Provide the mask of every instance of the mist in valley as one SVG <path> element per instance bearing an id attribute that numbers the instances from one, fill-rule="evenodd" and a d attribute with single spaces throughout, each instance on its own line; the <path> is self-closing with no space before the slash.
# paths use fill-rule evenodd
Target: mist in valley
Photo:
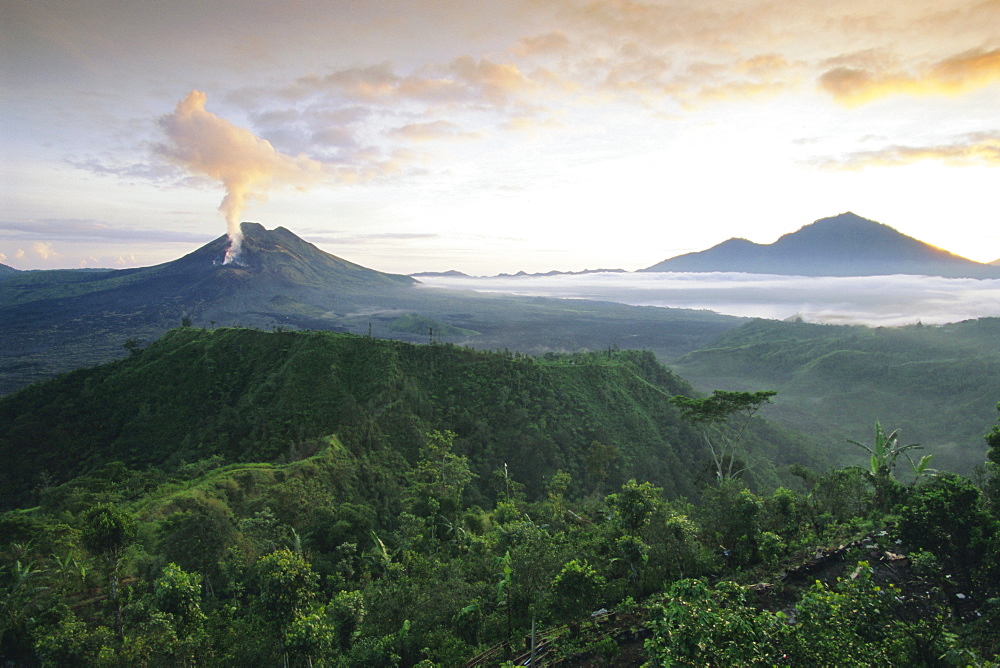
<path id="1" fill-rule="evenodd" d="M 534 276 L 459 277 L 453 276 L 419 276 L 421 283 L 428 286 L 522 295 L 610 301 L 629 305 L 703 309 L 736 316 L 775 319 L 800 318 L 808 322 L 876 326 L 902 326 L 918 323 L 936 325 L 976 318 L 1000 315 L 1000 279 L 969 279 L 908 275 L 849 277 L 815 277 L 738 273 L 640 273 L 600 272 L 596 273 Z"/>

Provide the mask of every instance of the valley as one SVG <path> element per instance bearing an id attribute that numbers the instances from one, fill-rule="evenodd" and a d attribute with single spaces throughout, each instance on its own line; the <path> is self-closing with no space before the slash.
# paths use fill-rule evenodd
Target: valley
<path id="1" fill-rule="evenodd" d="M 742 318 L 705 311 L 445 289 L 365 268 L 324 252 L 288 231 L 245 223 L 241 261 L 225 265 L 226 237 L 173 262 L 138 270 L 10 272 L 0 275 L 2 352 L 0 408 L 0 655 L 15 665 L 246 665 L 262 661 L 290 665 L 497 665 L 535 653 L 538 665 L 732 665 L 901 663 L 987 665 L 999 655 L 996 563 L 1000 563 L 997 400 L 1000 395 L 1000 318 L 979 318 L 937 326 L 870 327 Z"/>

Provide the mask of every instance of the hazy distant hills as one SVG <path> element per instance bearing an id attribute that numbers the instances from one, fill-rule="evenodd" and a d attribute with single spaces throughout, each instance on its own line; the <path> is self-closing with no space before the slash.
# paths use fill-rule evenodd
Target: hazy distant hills
<path id="1" fill-rule="evenodd" d="M 783 236 L 771 244 L 758 244 L 742 238 L 732 238 L 704 251 L 689 253 L 668 259 L 642 270 L 648 272 L 736 272 L 815 276 L 865 276 L 903 274 L 974 278 L 1000 278 L 1000 267 L 975 262 L 940 249 L 903 234 L 888 226 L 847 212 L 833 217 L 821 219 Z"/>
<path id="2" fill-rule="evenodd" d="M 921 442 L 927 449 L 920 454 L 935 454 L 934 467 L 968 474 L 985 459 L 986 446 L 983 436 L 995 422 L 1000 391 L 1000 318 L 982 318 L 942 326 L 866 327 L 755 320 L 728 332 L 710 346 L 674 361 L 671 367 L 702 391 L 720 388 L 778 390 L 778 396 L 766 418 L 806 432 L 831 445 L 846 465 L 861 453 L 847 443 L 847 439 L 870 443 L 876 419 L 890 430 L 899 428 L 902 443 Z M 909 470 L 904 462 L 897 474 Z"/>
<path id="3" fill-rule="evenodd" d="M 578 271 L 566 271 L 552 270 L 545 272 L 528 273 L 524 271 L 520 271 L 513 274 L 505 273 L 501 273 L 491 277 L 492 278 L 533 277 L 543 277 L 569 275 L 583 275 L 597 273 L 627 273 L 622 269 L 586 269 Z M 409 275 L 415 278 L 428 277 L 463 278 L 477 278 L 456 270 L 449 270 L 441 272 L 420 272 Z"/>
<path id="4" fill-rule="evenodd" d="M 531 353 L 609 348 L 644 348 L 670 358 L 698 348 L 743 320 L 703 311 L 635 307 L 617 304 L 484 294 L 426 287 L 411 277 L 374 271 L 325 252 L 281 227 L 269 231 L 257 223 L 243 223 L 243 247 L 237 263 L 222 264 L 229 240 L 223 236 L 174 261 L 150 267 L 120 270 L 5 271 L 0 287 L 0 394 L 71 369 L 105 361 L 125 355 L 124 344 L 132 348 L 150 342 L 183 322 L 197 327 L 242 326 L 264 329 L 311 329 L 358 333 L 417 342 L 446 341 L 484 348 L 518 350 Z"/>
<path id="5" fill-rule="evenodd" d="M 0 280 L 15 275 L 19 271 L 7 265 L 0 264 Z"/>

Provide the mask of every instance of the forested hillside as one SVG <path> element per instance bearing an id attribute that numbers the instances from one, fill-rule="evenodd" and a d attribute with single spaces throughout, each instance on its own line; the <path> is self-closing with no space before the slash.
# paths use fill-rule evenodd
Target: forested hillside
<path id="1" fill-rule="evenodd" d="M 935 453 L 936 467 L 968 475 L 985 458 L 981 426 L 989 422 L 1000 390 L 1000 318 L 985 318 L 940 326 L 912 326 L 897 328 L 875 328 L 757 320 L 728 332 L 711 345 L 678 359 L 671 367 L 702 390 L 722 387 L 752 390 L 775 389 L 783 399 L 768 412 L 769 418 L 820 437 L 844 462 L 855 453 L 846 440 L 866 438 L 876 419 L 899 430 L 905 443 L 919 442 Z"/>
<path id="2" fill-rule="evenodd" d="M 418 345 L 326 332 L 263 332 L 245 329 L 205 330 L 181 327 L 124 360 L 66 375 L 0 400 L 0 457 L 10 464 L 1 475 L 4 504 L 28 502 L 37 487 L 61 482 L 115 460 L 135 469 L 153 466 L 169 469 L 217 455 L 225 461 L 285 461 L 311 448 L 310 441 L 335 434 L 353 451 L 413 462 L 427 430 L 453 430 L 458 451 L 469 458 L 480 482 L 473 489 L 486 495 L 490 473 L 504 466 L 537 497 L 552 474 L 562 469 L 593 490 L 639 476 L 665 488 L 670 495 L 689 495 L 710 454 L 696 431 L 682 421 L 667 400 L 674 394 L 691 393 L 689 385 L 657 363 L 651 353 L 610 350 L 600 353 L 546 356 L 540 359 L 504 352 L 486 353 L 444 344 Z M 748 454 L 755 463 L 751 478 L 772 486 L 778 482 L 776 471 L 786 464 L 823 462 L 803 441 L 758 423 L 747 438 Z M 587 466 L 590 451 L 605 451 L 606 464 Z"/>
<path id="3" fill-rule="evenodd" d="M 484 353 L 442 344 L 415 345 L 344 334 L 181 328 L 123 360 L 66 375 L 0 400 L 0 440 L 7 511 L 0 515 L 0 657 L 15 666 L 126 665 L 448 666 L 524 664 L 535 647 L 535 665 L 959 665 L 985 665 L 1000 652 L 1000 545 L 997 511 L 1000 489 L 993 464 L 980 466 L 974 481 L 923 467 L 904 473 L 907 447 L 881 426 L 857 447 L 856 466 L 832 470 L 807 442 L 752 417 L 774 394 L 719 391 L 702 398 L 645 352 L 615 351 L 530 358 L 505 352 Z M 994 459 L 1000 458 L 1000 425 L 987 436 Z"/>

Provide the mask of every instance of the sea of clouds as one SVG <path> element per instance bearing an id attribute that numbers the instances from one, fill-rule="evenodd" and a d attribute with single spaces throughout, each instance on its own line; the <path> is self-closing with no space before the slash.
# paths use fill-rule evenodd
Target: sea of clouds
<path id="1" fill-rule="evenodd" d="M 736 273 L 601 273 L 542 276 L 479 277 L 422 276 L 418 279 L 426 286 L 532 296 L 600 300 L 634 305 L 702 309 L 738 316 L 777 319 L 800 317 L 807 322 L 877 326 L 897 326 L 913 324 L 942 324 L 980 317 L 1000 316 L 1000 279 L 968 279 L 905 275 L 858 277 L 813 277 Z"/>

